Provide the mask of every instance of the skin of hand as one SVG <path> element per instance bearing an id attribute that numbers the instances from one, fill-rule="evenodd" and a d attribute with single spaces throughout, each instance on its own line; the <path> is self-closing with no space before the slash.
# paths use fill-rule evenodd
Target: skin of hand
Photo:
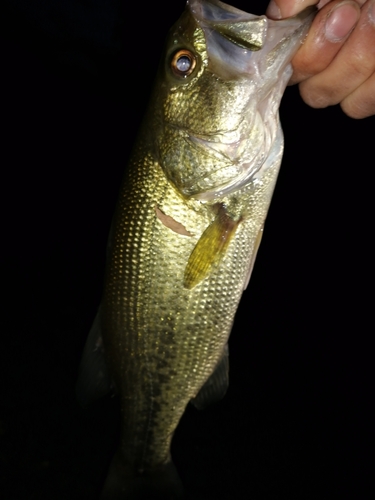
<path id="1" fill-rule="evenodd" d="M 364 118 L 375 114 L 375 0 L 321 0 L 317 6 L 319 10 L 315 18 L 305 41 L 292 61 L 294 72 L 291 79 L 290 84 L 299 83 L 300 92 L 303 99 L 306 103 L 315 108 L 322 108 L 339 103 L 344 112 L 352 118 Z M 317 4 L 316 0 L 271 0 L 267 10 L 268 17 L 276 19 L 293 16 L 308 6 Z"/>

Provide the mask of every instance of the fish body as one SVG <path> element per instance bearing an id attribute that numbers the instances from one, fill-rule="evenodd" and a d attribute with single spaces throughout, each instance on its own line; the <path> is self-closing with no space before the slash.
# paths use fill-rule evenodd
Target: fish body
<path id="1" fill-rule="evenodd" d="M 122 414 L 121 441 L 104 489 L 103 498 L 142 497 L 133 483 L 147 478 L 168 476 L 171 484 L 175 483 L 175 498 L 180 493 L 171 468 L 170 446 L 173 434 L 189 400 L 201 407 L 225 394 L 228 374 L 227 342 L 240 299 L 251 273 L 282 157 L 283 139 L 278 117 L 280 99 L 291 73 L 289 62 L 303 39 L 314 15 L 311 11 L 287 20 L 275 21 L 245 13 L 215 0 L 189 0 L 184 13 L 170 31 L 150 104 L 131 157 L 115 213 L 108 245 L 108 258 L 103 298 L 84 353 L 84 366 L 93 352 L 104 352 L 100 382 L 91 382 L 103 394 L 108 384 L 105 375 L 106 369 L 120 397 Z M 79 387 L 84 386 L 89 377 L 83 367 Z"/>

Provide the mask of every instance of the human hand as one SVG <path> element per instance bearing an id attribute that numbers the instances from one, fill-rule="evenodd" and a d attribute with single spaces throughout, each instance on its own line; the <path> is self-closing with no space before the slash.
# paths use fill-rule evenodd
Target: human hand
<path id="1" fill-rule="evenodd" d="M 352 118 L 364 118 L 375 114 L 375 0 L 321 0 L 318 5 L 319 11 L 315 18 L 305 41 L 295 56 L 292 62 L 294 72 L 291 79 L 290 84 L 299 83 L 300 92 L 303 99 L 306 103 L 315 108 L 322 108 L 339 103 L 345 113 Z M 318 0 L 271 0 L 267 12 L 268 17 L 276 19 L 293 16 L 308 6 L 316 4 Z"/>

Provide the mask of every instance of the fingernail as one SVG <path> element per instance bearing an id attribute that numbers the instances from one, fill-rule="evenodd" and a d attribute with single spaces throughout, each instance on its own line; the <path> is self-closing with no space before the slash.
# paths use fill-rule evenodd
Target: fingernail
<path id="1" fill-rule="evenodd" d="M 281 13 L 280 9 L 274 0 L 271 0 L 268 6 L 266 13 L 267 17 L 271 18 L 272 19 L 281 19 Z"/>
<path id="2" fill-rule="evenodd" d="M 347 1 L 340 4 L 333 9 L 328 16 L 325 26 L 325 37 L 332 42 L 338 42 L 344 39 L 349 34 L 356 24 L 360 16 L 360 10 L 358 4 L 351 1 Z"/>

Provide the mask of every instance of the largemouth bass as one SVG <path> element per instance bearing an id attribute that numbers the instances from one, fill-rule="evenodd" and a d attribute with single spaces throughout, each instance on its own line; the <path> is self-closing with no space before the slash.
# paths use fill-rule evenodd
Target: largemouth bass
<path id="1" fill-rule="evenodd" d="M 189 401 L 200 408 L 224 395 L 228 384 L 228 339 L 238 304 L 250 277 L 282 157 L 283 137 L 278 118 L 279 103 L 291 73 L 290 61 L 305 36 L 315 11 L 311 9 L 294 18 L 276 21 L 246 13 L 215 0 L 189 0 L 182 16 L 170 30 L 151 101 L 131 157 L 110 233 L 104 295 L 84 351 L 78 394 L 83 402 L 110 389 L 111 380 L 120 397 L 122 415 L 121 442 L 104 487 L 103 498 L 171 498 L 177 498 L 182 494 L 170 457 L 171 438 Z"/>

